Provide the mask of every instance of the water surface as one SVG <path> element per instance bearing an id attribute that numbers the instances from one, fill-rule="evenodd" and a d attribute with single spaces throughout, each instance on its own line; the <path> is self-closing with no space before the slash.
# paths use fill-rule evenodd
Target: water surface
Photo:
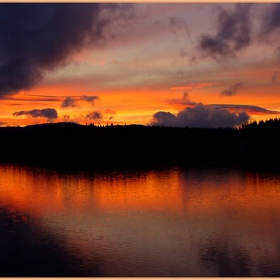
<path id="1" fill-rule="evenodd" d="M 174 168 L 155 170 L 148 170 L 93 172 L 75 172 L 52 170 L 16 165 L 1 164 L 0 169 L 0 217 L 2 226 L 1 231 L 0 276 L 16 275 L 21 276 L 193 276 L 280 276 L 280 175 L 268 172 L 245 171 L 238 169 L 186 169 Z"/>

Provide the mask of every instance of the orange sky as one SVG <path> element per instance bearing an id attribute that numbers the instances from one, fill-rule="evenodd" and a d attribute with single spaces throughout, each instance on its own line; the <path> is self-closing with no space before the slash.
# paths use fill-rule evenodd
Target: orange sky
<path id="1" fill-rule="evenodd" d="M 244 109 L 249 115 L 251 120 L 259 120 L 280 117 L 280 69 L 277 54 L 277 27 L 264 20 L 265 13 L 275 14 L 277 7 L 266 5 L 239 6 L 234 4 L 186 4 L 136 4 L 117 16 L 111 11 L 104 12 L 103 17 L 111 17 L 103 31 L 103 41 L 99 44 L 97 40 L 90 44 L 84 43 L 76 50 L 69 53 L 63 61 L 46 70 L 38 67 L 42 77 L 30 87 L 20 89 L 11 93 L 1 92 L 1 80 L 0 84 L 0 122 L 2 126 L 24 125 L 49 122 L 72 121 L 83 124 L 93 122 L 97 124 L 113 123 L 118 124 L 150 124 L 155 113 L 161 111 L 176 114 L 187 107 L 193 107 L 200 102 L 206 106 L 212 104 L 225 106 L 227 104 L 257 106 L 267 110 Z M 210 47 L 202 49 L 202 40 L 207 36 L 233 52 L 227 55 Z M 45 108 L 52 108 L 56 110 L 58 117 L 50 120 L 46 116 L 34 117 L 26 112 L 36 109 L 41 110 Z M 236 36 L 243 31 L 239 26 L 246 27 L 250 37 L 248 43 L 244 43 Z M 266 40 L 260 40 L 260 31 L 268 26 L 272 29 L 268 31 Z M 82 100 L 82 96 L 99 97 L 92 103 Z M 62 107 L 62 102 L 68 97 L 73 100 L 73 104 Z M 228 34 L 235 30 L 230 39 L 223 33 L 228 27 Z M 233 46 L 237 43 L 242 44 L 239 50 Z M 221 14 L 226 14 L 223 20 L 218 21 Z M 12 115 L 16 112 L 24 112 L 18 116 Z M 231 108 L 231 113 L 239 112 Z M 96 117 L 90 119 L 89 114 Z M 203 21 L 198 19 L 203 17 Z"/>

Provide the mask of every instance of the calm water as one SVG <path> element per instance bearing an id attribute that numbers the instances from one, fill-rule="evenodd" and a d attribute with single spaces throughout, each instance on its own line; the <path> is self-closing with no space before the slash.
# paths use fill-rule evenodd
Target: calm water
<path id="1" fill-rule="evenodd" d="M 280 276 L 280 175 L 271 173 L 243 171 L 236 169 L 176 169 L 97 173 L 89 172 L 67 172 L 11 165 L 0 165 L 0 217 L 1 221 L 0 240 L 0 276 L 14 274 L 22 276 L 51 274 L 61 276 L 67 275 L 108 276 L 272 276 Z"/>

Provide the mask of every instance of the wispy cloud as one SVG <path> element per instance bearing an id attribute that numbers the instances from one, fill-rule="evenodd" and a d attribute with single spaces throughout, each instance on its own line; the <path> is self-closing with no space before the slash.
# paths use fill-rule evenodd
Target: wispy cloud
<path id="1" fill-rule="evenodd" d="M 61 100 L 56 96 L 37 95 L 23 95 L 25 96 L 19 95 L 21 96 L 5 96 L 1 99 L 6 100 L 11 100 L 31 102 L 56 102 Z"/>
<path id="2" fill-rule="evenodd" d="M 278 82 L 280 73 L 278 72 L 280 71 L 274 71 L 271 78 L 271 83 L 274 84 Z"/>
<path id="3" fill-rule="evenodd" d="M 224 108 L 227 109 L 231 111 L 239 112 L 244 111 L 252 115 L 265 115 L 276 114 L 280 114 L 280 111 L 275 111 L 266 109 L 261 107 L 251 105 L 247 105 L 229 104 L 209 104 L 205 106 Z"/>
<path id="4" fill-rule="evenodd" d="M 198 103 L 192 101 L 189 97 L 189 93 L 186 91 L 185 91 L 182 98 L 173 99 L 169 99 L 166 101 L 170 104 L 178 104 L 190 106 L 194 106 Z"/>
<path id="5" fill-rule="evenodd" d="M 62 101 L 61 106 L 62 108 L 66 108 L 70 107 L 74 108 L 79 106 L 78 103 L 79 100 L 85 101 L 93 105 L 94 105 L 94 102 L 100 98 L 97 96 L 88 96 L 74 97 L 76 98 L 68 96 Z"/>
<path id="6" fill-rule="evenodd" d="M 94 102 L 100 98 L 97 96 L 82 96 L 80 99 L 88 102 L 92 104 L 93 106 L 94 104 Z"/>
<path id="7" fill-rule="evenodd" d="M 240 83 L 237 83 L 231 86 L 227 89 L 226 89 L 223 91 L 221 93 L 222 96 L 232 96 L 236 94 L 237 94 L 237 93 L 242 86 L 243 88 L 244 84 L 242 82 L 238 82 Z"/>
<path id="8" fill-rule="evenodd" d="M 169 89 L 174 90 L 184 90 L 199 89 L 207 87 L 215 86 L 221 84 L 219 83 L 193 83 L 191 84 L 190 84 L 183 86 L 172 87 Z"/>

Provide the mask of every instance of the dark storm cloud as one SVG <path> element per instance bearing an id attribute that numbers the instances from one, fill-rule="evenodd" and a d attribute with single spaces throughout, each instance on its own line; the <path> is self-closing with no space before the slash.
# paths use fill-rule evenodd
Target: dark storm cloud
<path id="1" fill-rule="evenodd" d="M 61 3 L 41 3 L 27 4 L 15 3 L 13 4 L 0 4 L 0 98 L 17 92 L 21 90 L 26 90 L 32 88 L 43 77 L 45 70 L 50 71 L 66 63 L 72 54 L 81 50 L 84 45 L 90 43 L 97 45 L 104 43 L 104 28 L 114 19 L 113 12 L 119 16 L 123 14 L 122 11 L 132 7 L 128 5 L 87 3 L 76 4 L 72 3 L 63 4 Z"/>
<path id="2" fill-rule="evenodd" d="M 82 100 L 86 101 L 92 104 L 93 106 L 94 104 L 94 102 L 100 98 L 97 96 L 82 96 L 81 99 Z"/>
<path id="3" fill-rule="evenodd" d="M 28 111 L 21 111 L 13 113 L 13 116 L 17 116 L 26 115 L 34 118 L 41 117 L 49 119 L 47 120 L 52 120 L 57 118 L 58 117 L 57 112 L 55 109 L 51 108 L 48 108 L 44 109 L 35 109 Z"/>
<path id="4" fill-rule="evenodd" d="M 278 82 L 280 73 L 278 71 L 274 71 L 271 78 L 271 83 L 273 84 L 277 82 Z"/>
<path id="5" fill-rule="evenodd" d="M 92 112 L 86 115 L 86 119 L 93 120 L 98 120 L 103 118 L 102 113 L 99 111 L 94 111 L 96 112 Z"/>
<path id="6" fill-rule="evenodd" d="M 251 42 L 251 25 L 249 15 L 251 4 L 236 4 L 233 11 L 229 11 L 219 6 L 218 21 L 217 30 L 215 35 L 203 35 L 200 40 L 198 48 L 201 53 L 203 57 L 211 57 L 215 59 L 226 57 L 233 56 L 239 51 L 248 46 Z"/>
<path id="7" fill-rule="evenodd" d="M 238 82 L 240 83 L 237 83 L 233 85 L 221 92 L 221 95 L 226 96 L 230 96 L 235 95 L 238 91 L 244 84 L 242 82 Z"/>
<path id="8" fill-rule="evenodd" d="M 73 107 L 73 108 L 78 106 L 76 101 L 70 97 L 67 97 L 62 101 L 61 106 L 62 108 Z"/>
<path id="9" fill-rule="evenodd" d="M 221 108 L 218 106 L 213 107 L 205 106 L 201 103 L 192 108 L 186 108 L 175 115 L 169 112 L 158 112 L 153 115 L 152 125 L 160 125 L 176 127 L 201 127 L 208 128 L 231 127 L 236 127 L 249 120 L 249 115 L 245 112 L 236 113 L 232 113 L 228 110 L 224 108 Z"/>

